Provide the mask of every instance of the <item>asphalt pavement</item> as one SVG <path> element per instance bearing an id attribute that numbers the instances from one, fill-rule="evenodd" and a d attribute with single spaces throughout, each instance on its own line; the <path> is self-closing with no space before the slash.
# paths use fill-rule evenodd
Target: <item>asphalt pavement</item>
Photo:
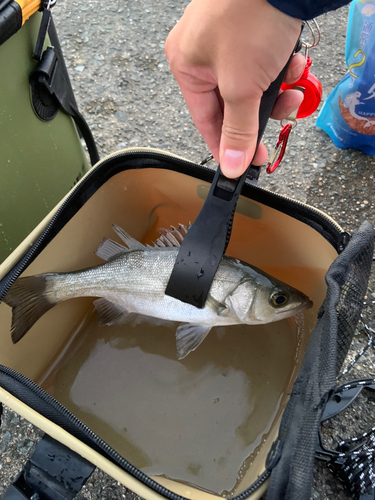
<path id="1" fill-rule="evenodd" d="M 58 0 L 53 12 L 60 40 L 80 109 L 90 125 L 98 145 L 101 157 L 126 147 L 145 146 L 160 148 L 198 162 L 208 154 L 207 147 L 195 129 L 178 88 L 170 72 L 164 53 L 164 42 L 168 33 L 182 14 L 187 1 L 143 0 L 101 2 L 94 0 L 83 2 L 73 2 Z M 375 226 L 375 158 L 354 150 L 341 150 L 335 147 L 327 135 L 315 127 L 318 111 L 310 117 L 299 121 L 297 128 L 292 131 L 285 158 L 277 171 L 269 176 L 261 174 L 260 185 L 278 193 L 284 194 L 325 211 L 349 232 L 354 232 L 365 219 Z M 322 35 L 321 44 L 310 52 L 313 62 L 311 70 L 322 82 L 325 99 L 347 70 L 344 59 L 348 8 L 345 7 L 318 18 Z M 40 432 L 13 412 L 5 408 L 0 431 L 0 496 L 10 483 L 39 440 Z M 326 441 L 333 445 L 345 437 L 375 426 L 374 397 L 363 395 L 355 408 L 325 425 Z M 101 471 L 96 471 L 77 498 L 95 500 L 131 498 L 135 495 Z M 351 499 L 342 485 L 322 463 L 316 463 L 312 499 Z M 346 380 L 375 376 L 374 351 L 372 346 L 346 376 Z M 374 325 L 375 277 L 373 272 L 364 310 L 367 323 Z M 278 123 L 272 122 L 267 129 L 264 140 L 270 150 L 274 147 L 280 128 Z M 348 360 L 368 342 L 363 328 L 358 328 Z"/>

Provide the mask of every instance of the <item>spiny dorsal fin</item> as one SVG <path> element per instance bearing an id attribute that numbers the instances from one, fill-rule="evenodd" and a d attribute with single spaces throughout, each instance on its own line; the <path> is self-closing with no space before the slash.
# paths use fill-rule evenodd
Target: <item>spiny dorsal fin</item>
<path id="1" fill-rule="evenodd" d="M 154 245 L 156 247 L 180 247 L 181 244 L 184 238 L 191 226 L 191 223 L 189 222 L 188 226 L 182 225 L 184 224 L 179 224 L 178 228 L 171 226 L 172 230 L 161 228 L 159 228 L 160 236 L 155 242 Z"/>
<path id="2" fill-rule="evenodd" d="M 144 250 L 145 248 L 143 244 L 142 244 L 132 237 L 121 228 L 118 226 L 113 224 L 112 227 L 113 229 L 122 241 L 126 244 L 130 251 L 131 250 Z"/>

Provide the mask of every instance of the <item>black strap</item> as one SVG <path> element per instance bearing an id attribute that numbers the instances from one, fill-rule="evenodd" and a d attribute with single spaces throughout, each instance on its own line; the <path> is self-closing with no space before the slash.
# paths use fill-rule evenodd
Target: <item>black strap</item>
<path id="1" fill-rule="evenodd" d="M 40 118 L 44 120 L 49 120 L 55 118 L 58 108 L 60 108 L 72 117 L 87 146 L 92 166 L 99 161 L 99 156 L 95 141 L 87 123 L 79 111 L 78 107 L 70 81 L 53 20 L 50 12 L 47 16 L 43 16 L 42 21 L 44 20 L 44 28 L 48 30 L 51 45 L 40 55 L 41 44 L 44 39 L 42 25 L 40 30 L 34 53 L 35 57 L 40 59 L 34 71 L 30 76 L 30 80 L 32 99 L 35 111 Z"/>
<path id="2" fill-rule="evenodd" d="M 200 308 L 204 306 L 213 279 L 222 257 L 229 242 L 235 208 L 244 183 L 247 177 L 252 183 L 256 184 L 261 167 L 250 165 L 245 173 L 239 179 L 227 179 L 218 168 L 206 200 L 196 220 L 185 237 L 180 249 L 165 293 L 184 302 L 189 303 Z M 264 93 L 261 101 L 259 113 L 258 145 L 263 134 L 288 66 L 290 59 L 277 78 Z"/>
<path id="3" fill-rule="evenodd" d="M 72 500 L 81 489 L 94 470 L 95 466 L 59 442 L 47 435 L 44 436 L 35 448 L 34 452 L 13 484 L 7 490 L 2 498 L 5 500 L 21 500 L 41 497 L 45 500 Z"/>
<path id="4" fill-rule="evenodd" d="M 49 28 L 51 19 L 51 12 L 50 8 L 44 7 L 42 17 L 36 42 L 34 49 L 33 58 L 36 60 L 40 61 L 42 57 L 44 45 Z"/>

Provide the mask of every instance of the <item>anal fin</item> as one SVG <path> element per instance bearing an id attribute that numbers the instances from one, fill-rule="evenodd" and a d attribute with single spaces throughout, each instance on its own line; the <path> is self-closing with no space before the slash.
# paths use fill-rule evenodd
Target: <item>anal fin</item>
<path id="1" fill-rule="evenodd" d="M 128 319 L 129 314 L 127 310 L 112 302 L 111 302 L 104 298 L 101 298 L 94 301 L 93 303 L 98 314 L 98 321 L 100 326 L 107 325 L 117 325 L 125 323 Z"/>

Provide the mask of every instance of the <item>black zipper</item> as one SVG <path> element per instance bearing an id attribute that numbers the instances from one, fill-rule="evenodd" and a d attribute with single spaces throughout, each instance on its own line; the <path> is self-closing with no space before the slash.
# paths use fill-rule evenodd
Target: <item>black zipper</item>
<path id="1" fill-rule="evenodd" d="M 35 395 L 42 400 L 43 404 L 59 412 L 80 433 L 89 440 L 86 444 L 98 451 L 107 458 L 154 491 L 162 495 L 170 500 L 188 500 L 184 497 L 174 493 L 153 480 L 126 460 L 88 427 L 78 419 L 66 408 L 57 401 L 31 380 L 17 371 L 4 366 L 0 364 L 0 372 L 6 375 L 29 390 Z M 251 486 L 238 495 L 230 500 L 244 500 L 258 489 L 269 477 L 272 472 L 268 469 L 263 472 Z M 5 389 L 18 399 L 17 388 L 11 387 L 5 387 Z M 42 412 L 34 408 L 31 402 L 30 407 L 39 413 L 44 416 Z M 32 401 L 35 407 L 35 397 Z M 22 401 L 27 404 L 29 401 Z"/>
<path id="2" fill-rule="evenodd" d="M 213 170 L 181 158 L 153 151 L 140 150 L 115 154 L 104 159 L 94 167 L 68 196 L 51 219 L 47 226 L 31 247 L 20 259 L 17 263 L 0 281 L 0 303 L 17 278 L 34 259 L 41 250 L 57 233 L 59 229 L 52 234 L 52 230 L 66 208 L 78 194 L 80 199 L 79 206 L 76 211 L 93 195 L 97 188 L 118 172 L 133 168 L 150 168 L 154 167 L 165 168 L 192 176 L 208 182 L 212 181 L 214 174 Z M 335 221 L 319 210 L 298 201 L 250 184 L 244 184 L 242 194 L 247 197 L 266 204 L 298 219 L 313 227 L 315 221 L 319 226 L 318 230 L 334 247 L 340 253 L 344 249 L 350 238 L 349 234 L 343 231 Z M 128 161 L 133 160 L 141 165 L 125 166 L 121 164 L 108 168 L 109 164 L 115 163 L 120 159 Z M 325 227 L 325 232 L 321 231 L 321 227 Z M 84 189 L 90 185 L 91 190 Z M 296 213 L 296 208 L 301 213 Z"/>

